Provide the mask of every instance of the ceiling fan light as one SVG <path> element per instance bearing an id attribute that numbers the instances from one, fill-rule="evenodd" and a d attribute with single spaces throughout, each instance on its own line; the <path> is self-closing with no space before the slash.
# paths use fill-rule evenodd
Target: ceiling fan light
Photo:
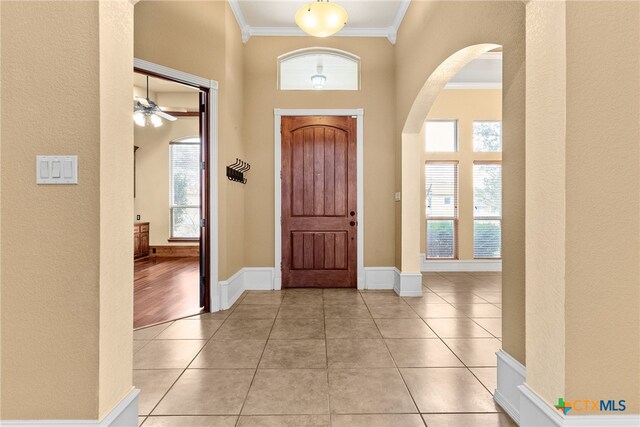
<path id="1" fill-rule="evenodd" d="M 157 115 L 155 114 L 151 114 L 150 116 L 150 120 L 151 124 L 155 127 L 159 127 L 162 126 L 163 122 L 161 118 Z"/>
<path id="2" fill-rule="evenodd" d="M 139 112 L 135 112 L 137 113 L 134 113 L 133 118 L 136 125 L 144 127 L 146 123 L 145 117 L 143 113 Z"/>
<path id="3" fill-rule="evenodd" d="M 348 20 L 348 15 L 345 9 L 335 3 L 331 3 L 326 0 L 320 0 L 314 3 L 308 3 L 303 6 L 296 12 L 295 19 L 296 24 L 304 31 L 308 34 L 317 37 L 327 37 L 332 35 L 341 30 Z"/>

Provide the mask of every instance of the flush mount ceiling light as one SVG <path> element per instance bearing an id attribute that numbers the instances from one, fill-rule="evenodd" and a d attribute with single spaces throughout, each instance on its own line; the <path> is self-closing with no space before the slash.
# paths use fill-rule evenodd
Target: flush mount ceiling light
<path id="1" fill-rule="evenodd" d="M 308 3 L 303 6 L 296 12 L 295 19 L 296 24 L 305 32 L 310 35 L 317 37 L 327 37 L 332 35 L 342 29 L 347 22 L 348 18 L 346 10 L 336 3 L 331 3 L 327 0 L 319 0 L 314 3 Z"/>

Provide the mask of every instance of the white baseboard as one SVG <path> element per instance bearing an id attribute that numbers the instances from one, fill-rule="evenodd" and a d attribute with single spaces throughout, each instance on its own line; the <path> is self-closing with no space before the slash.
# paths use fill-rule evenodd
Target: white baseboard
<path id="1" fill-rule="evenodd" d="M 475 260 L 427 260 L 424 253 L 420 255 L 421 272 L 480 272 L 484 271 L 493 272 L 498 272 L 502 271 L 502 260 L 485 260 L 481 259 Z"/>
<path id="2" fill-rule="evenodd" d="M 422 296 L 422 277 L 421 273 L 403 273 L 396 269 L 395 268 L 396 278 L 394 285 L 394 289 L 397 294 L 402 297 L 418 297 Z"/>
<path id="3" fill-rule="evenodd" d="M 274 290 L 274 268 L 270 267 L 246 267 L 242 269 L 244 282 L 245 290 Z"/>
<path id="4" fill-rule="evenodd" d="M 65 426 L 74 427 L 134 427 L 138 425 L 139 389 L 133 389 L 120 401 L 108 415 L 101 420 L 5 420 L 0 420 L 0 425 L 4 427 L 61 427 Z"/>
<path id="5" fill-rule="evenodd" d="M 220 291 L 220 305 L 221 309 L 225 310 L 229 308 L 235 303 L 245 290 L 274 290 L 274 268 L 270 267 L 244 267 L 225 281 L 219 281 Z"/>
<path id="6" fill-rule="evenodd" d="M 220 291 L 220 306 L 222 310 L 227 310 L 237 301 L 244 291 L 243 271 L 242 269 L 226 280 L 226 281 L 219 281 Z"/>
<path id="7" fill-rule="evenodd" d="M 524 384 L 526 380 L 526 367 L 502 349 L 496 353 L 497 357 L 497 388 L 494 394 L 494 399 L 516 423 L 520 424 L 520 392 L 517 387 Z"/>
<path id="8" fill-rule="evenodd" d="M 621 415 L 615 415 L 606 413 L 601 415 L 570 415 L 566 416 L 541 398 L 526 383 L 518 387 L 520 394 L 520 426 L 525 427 L 636 427 L 640 425 L 640 414 Z"/>
<path id="9" fill-rule="evenodd" d="M 396 279 L 396 271 L 395 267 L 365 267 L 364 289 L 373 290 L 393 290 Z"/>

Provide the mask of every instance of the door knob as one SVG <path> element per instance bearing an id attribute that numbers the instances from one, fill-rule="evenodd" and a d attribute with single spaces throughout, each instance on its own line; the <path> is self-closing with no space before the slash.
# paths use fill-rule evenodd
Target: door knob
<path id="1" fill-rule="evenodd" d="M 357 225 L 356 224 L 356 222 L 354 221 L 350 221 L 350 225 L 353 226 Z"/>

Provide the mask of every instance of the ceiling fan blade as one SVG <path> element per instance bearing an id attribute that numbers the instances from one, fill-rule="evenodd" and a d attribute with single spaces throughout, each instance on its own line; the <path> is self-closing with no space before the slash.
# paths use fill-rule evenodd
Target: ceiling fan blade
<path id="1" fill-rule="evenodd" d="M 170 121 L 174 121 L 178 119 L 177 118 L 166 113 L 159 109 L 153 112 L 153 113 L 162 118 Z"/>
<path id="2" fill-rule="evenodd" d="M 146 107 L 150 107 L 150 104 L 148 100 L 144 98 L 140 97 L 135 97 L 135 100 L 141 104 Z"/>

